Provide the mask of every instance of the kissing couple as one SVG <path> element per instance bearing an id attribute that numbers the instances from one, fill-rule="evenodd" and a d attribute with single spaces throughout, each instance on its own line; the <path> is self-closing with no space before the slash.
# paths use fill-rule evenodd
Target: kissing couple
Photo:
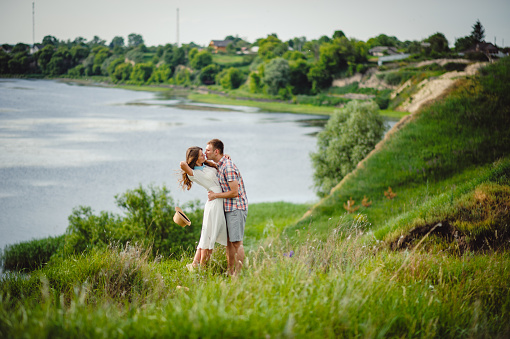
<path id="1" fill-rule="evenodd" d="M 248 201 L 243 180 L 240 172 L 229 156 L 224 153 L 224 146 L 222 141 L 218 139 L 212 139 L 206 144 L 205 155 L 201 147 L 189 147 L 186 152 L 186 161 L 180 161 L 180 167 L 183 173 L 180 182 L 183 189 L 189 190 L 194 182 L 205 188 L 208 193 L 208 199 L 205 205 L 200 240 L 192 263 L 187 265 L 188 269 L 192 270 L 200 265 L 203 267 L 208 261 L 216 243 L 226 246 L 226 255 L 229 275 L 238 275 L 243 265 L 245 255 L 243 245 L 244 232 L 248 210 Z"/>

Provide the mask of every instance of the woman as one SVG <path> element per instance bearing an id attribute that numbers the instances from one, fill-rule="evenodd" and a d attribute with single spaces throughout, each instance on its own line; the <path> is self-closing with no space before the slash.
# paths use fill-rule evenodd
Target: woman
<path id="1" fill-rule="evenodd" d="M 223 199 L 216 199 L 205 203 L 203 222 L 200 239 L 194 259 L 192 264 L 186 266 L 191 270 L 199 265 L 204 266 L 209 258 L 214 248 L 215 242 L 225 246 L 227 245 L 227 235 L 226 224 L 223 206 Z M 217 176 L 217 167 L 215 163 L 211 161 L 207 161 L 201 147 L 189 147 L 186 153 L 186 161 L 181 161 L 180 165 L 182 172 L 182 178 L 180 181 L 182 188 L 188 190 L 192 187 L 192 183 L 196 183 L 205 188 L 207 192 L 212 191 L 216 193 L 222 192 Z"/>

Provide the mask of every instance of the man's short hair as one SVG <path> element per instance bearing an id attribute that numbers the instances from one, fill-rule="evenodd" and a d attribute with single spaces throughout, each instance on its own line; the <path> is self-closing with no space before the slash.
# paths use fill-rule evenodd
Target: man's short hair
<path id="1" fill-rule="evenodd" d="M 219 150 L 220 154 L 223 155 L 224 147 L 223 143 L 221 140 L 217 139 L 213 139 L 208 142 L 212 147 L 214 151 L 215 149 Z"/>

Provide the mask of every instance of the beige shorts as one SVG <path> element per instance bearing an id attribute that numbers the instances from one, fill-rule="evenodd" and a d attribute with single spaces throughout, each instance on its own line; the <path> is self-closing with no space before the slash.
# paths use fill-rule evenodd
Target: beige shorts
<path id="1" fill-rule="evenodd" d="M 227 232 L 228 238 L 230 242 L 235 242 L 242 241 L 244 237 L 244 233 L 248 210 L 234 210 L 229 212 L 225 212 L 226 221 L 227 227 Z"/>

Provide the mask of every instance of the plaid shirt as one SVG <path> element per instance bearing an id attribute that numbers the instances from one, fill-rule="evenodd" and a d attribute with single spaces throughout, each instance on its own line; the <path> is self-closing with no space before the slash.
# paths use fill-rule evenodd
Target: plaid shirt
<path id="1" fill-rule="evenodd" d="M 240 210 L 247 210 L 248 206 L 248 201 L 242 177 L 238 169 L 234 163 L 229 159 L 223 157 L 218 163 L 218 176 L 219 182 L 223 192 L 226 192 L 231 190 L 228 182 L 235 180 L 237 180 L 239 185 L 238 190 L 238 197 L 234 198 L 228 198 L 224 199 L 224 208 L 225 212 L 229 212 L 237 209 Z"/>

